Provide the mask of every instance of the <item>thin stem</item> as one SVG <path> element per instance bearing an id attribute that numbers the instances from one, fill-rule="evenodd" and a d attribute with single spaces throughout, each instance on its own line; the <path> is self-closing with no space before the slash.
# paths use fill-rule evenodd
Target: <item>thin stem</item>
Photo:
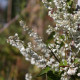
<path id="1" fill-rule="evenodd" d="M 46 80 L 47 80 L 47 72 L 46 74 Z"/>
<path id="2" fill-rule="evenodd" d="M 52 51 L 49 47 L 48 47 L 51 51 L 52 54 L 59 63 L 60 63 L 60 61 Z"/>

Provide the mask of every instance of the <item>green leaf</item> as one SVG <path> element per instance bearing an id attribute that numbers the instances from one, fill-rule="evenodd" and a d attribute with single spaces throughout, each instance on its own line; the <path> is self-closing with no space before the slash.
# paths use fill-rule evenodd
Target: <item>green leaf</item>
<path id="1" fill-rule="evenodd" d="M 53 35 L 55 35 L 55 34 L 54 30 L 49 36 L 48 38 L 49 40 L 53 39 Z"/>
<path id="2" fill-rule="evenodd" d="M 73 8 L 73 1 L 71 0 L 67 0 L 67 6 L 68 6 L 72 7 L 70 8 L 67 7 L 67 11 L 70 13 L 74 13 L 72 12 L 76 10 Z"/>
<path id="3" fill-rule="evenodd" d="M 48 37 L 48 38 L 46 42 L 46 44 L 51 43 L 49 42 L 53 41 L 54 37 L 53 39 L 53 35 L 55 35 L 55 31 L 53 31 Z"/>
<path id="4" fill-rule="evenodd" d="M 41 71 L 38 75 L 38 77 L 43 75 L 47 73 L 49 71 L 50 71 L 51 68 L 49 67 L 47 67 Z"/>
<path id="5" fill-rule="evenodd" d="M 67 5 L 71 6 L 73 3 L 73 2 L 74 1 L 70 0 L 67 2 Z"/>
<path id="6" fill-rule="evenodd" d="M 48 0 L 46 1 L 51 2 L 53 0 Z"/>
<path id="7" fill-rule="evenodd" d="M 61 74 L 60 76 L 59 72 L 57 72 L 53 73 L 53 71 L 49 71 L 47 74 L 48 78 L 48 80 L 60 80 Z"/>
<path id="8" fill-rule="evenodd" d="M 60 49 L 63 45 L 64 47 L 64 42 L 61 42 L 60 47 Z"/>
<path id="9" fill-rule="evenodd" d="M 77 57 L 74 61 L 75 64 L 79 62 L 79 59 Z"/>
<path id="10" fill-rule="evenodd" d="M 65 37 L 66 36 L 62 35 L 61 34 L 60 39 L 65 39 Z"/>
<path id="11" fill-rule="evenodd" d="M 61 61 L 59 65 L 60 66 L 67 66 L 67 61 L 65 60 L 63 61 Z"/>

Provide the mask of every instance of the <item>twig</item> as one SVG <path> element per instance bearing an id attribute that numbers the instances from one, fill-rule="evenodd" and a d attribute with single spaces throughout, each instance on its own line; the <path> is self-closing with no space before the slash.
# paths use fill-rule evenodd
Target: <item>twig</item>
<path id="1" fill-rule="evenodd" d="M 52 54 L 59 63 L 60 63 L 60 61 L 52 51 L 49 47 L 48 47 L 50 50 Z"/>
<path id="2" fill-rule="evenodd" d="M 16 17 L 9 22 L 5 24 L 3 28 L 1 30 L 0 28 L 0 33 L 1 33 L 13 23 L 19 18 L 19 15 L 16 16 Z"/>
<path id="3" fill-rule="evenodd" d="M 18 15 L 10 21 L 4 25 L 2 29 L 0 29 L 0 33 L 1 33 L 13 23 L 17 20 L 18 20 L 20 16 L 21 15 L 25 15 L 23 14 L 27 12 L 27 8 L 27 7 L 23 9 L 25 10 L 22 10 L 20 15 L 19 15 Z"/>

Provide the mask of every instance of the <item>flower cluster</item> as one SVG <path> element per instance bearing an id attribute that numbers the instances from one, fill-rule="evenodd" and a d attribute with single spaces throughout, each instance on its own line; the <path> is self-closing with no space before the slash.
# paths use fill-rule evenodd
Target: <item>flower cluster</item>
<path id="1" fill-rule="evenodd" d="M 77 56 L 78 56 L 78 55 L 80 52 L 80 29 L 79 31 L 80 27 L 80 11 L 74 11 L 73 13 L 69 13 L 67 9 L 68 8 L 72 8 L 67 4 L 67 0 L 52 0 L 52 4 L 54 2 L 55 5 L 57 9 L 56 8 L 56 12 L 55 9 L 53 13 L 53 8 L 50 6 L 48 6 L 49 11 L 48 14 L 55 22 L 56 23 L 56 27 L 54 27 L 54 28 L 49 25 L 49 30 L 48 28 L 47 32 L 49 36 L 54 30 L 55 34 L 53 36 L 53 42 L 55 43 L 50 44 L 52 48 L 52 50 L 54 53 L 58 58 L 58 59 L 63 61 L 63 63 L 65 59 L 67 62 L 67 66 L 63 67 L 60 67 L 60 70 L 63 71 L 63 70 L 65 71 L 63 75 L 62 73 L 62 77 L 61 80 L 68 80 L 71 78 L 68 76 L 73 75 L 75 75 L 77 71 L 79 66 L 77 68 L 75 62 L 76 59 L 80 61 Z M 51 3 L 47 1 L 47 5 L 48 4 Z M 79 76 L 79 72 L 77 75 Z M 60 45 L 63 44 L 63 46 Z M 46 3 L 46 2 L 42 2 L 45 3 Z"/>
<path id="2" fill-rule="evenodd" d="M 49 10 L 48 15 L 55 21 L 56 25 L 57 26 L 53 27 L 49 25 L 47 30 L 46 31 L 46 32 L 50 37 L 51 33 L 55 33 L 52 35 L 52 39 L 53 43 L 52 42 L 47 44 L 43 41 L 41 37 L 39 37 L 37 33 L 36 33 L 27 26 L 26 25 L 21 19 L 20 24 L 23 28 L 25 32 L 26 31 L 29 35 L 29 36 L 34 38 L 34 41 L 37 43 L 33 46 L 31 42 L 28 42 L 26 46 L 28 47 L 24 47 L 24 42 L 20 40 L 17 33 L 13 36 L 10 36 L 8 40 L 8 44 L 9 43 L 13 46 L 14 46 L 19 49 L 22 55 L 26 57 L 24 58 L 32 63 L 30 64 L 33 64 L 43 69 L 44 68 L 47 66 L 48 66 L 52 69 L 58 72 L 63 72 L 63 74 L 61 76 L 61 80 L 68 80 L 70 79 L 72 75 L 76 75 L 77 73 L 77 76 L 80 76 L 79 68 L 79 64 L 80 60 L 78 57 L 78 56 L 80 52 L 80 25 L 79 27 L 80 23 L 80 11 L 75 11 L 72 13 L 68 12 L 68 8 L 70 9 L 71 7 L 67 4 L 67 0 L 52 0 L 52 2 L 48 2 L 47 0 L 42 0 L 42 2 L 46 5 L 48 5 L 47 9 L 48 8 Z M 30 75 L 26 75 L 26 80 L 31 80 L 31 77 L 27 77 Z M 55 9 L 53 13 L 53 6 L 52 8 L 53 3 L 54 3 L 56 10 Z M 40 53 L 36 53 L 39 51 L 40 51 Z M 35 49 L 36 46 L 36 51 Z M 30 79 L 27 79 L 28 78 Z"/>
<path id="3" fill-rule="evenodd" d="M 25 76 L 25 80 L 31 80 L 32 78 L 31 74 L 28 74 L 28 72 Z"/>

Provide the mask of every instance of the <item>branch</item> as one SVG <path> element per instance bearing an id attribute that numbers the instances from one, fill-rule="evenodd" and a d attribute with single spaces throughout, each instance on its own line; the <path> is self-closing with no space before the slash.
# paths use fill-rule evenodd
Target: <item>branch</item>
<path id="1" fill-rule="evenodd" d="M 50 49 L 51 53 L 60 64 L 60 61 L 52 51 L 49 47 L 48 48 Z"/>
<path id="2" fill-rule="evenodd" d="M 0 33 L 1 33 L 13 23 L 19 18 L 19 15 L 16 16 L 16 17 L 9 22 L 5 24 L 3 28 L 1 30 L 0 28 Z"/>
<path id="3" fill-rule="evenodd" d="M 19 19 L 20 15 L 17 15 L 17 16 L 7 23 L 6 23 L 2 29 L 0 29 L 0 33 L 1 33 L 13 23 L 17 20 Z M 25 9 L 21 11 L 21 15 L 23 15 L 27 12 L 27 8 L 28 7 L 24 8 Z"/>

